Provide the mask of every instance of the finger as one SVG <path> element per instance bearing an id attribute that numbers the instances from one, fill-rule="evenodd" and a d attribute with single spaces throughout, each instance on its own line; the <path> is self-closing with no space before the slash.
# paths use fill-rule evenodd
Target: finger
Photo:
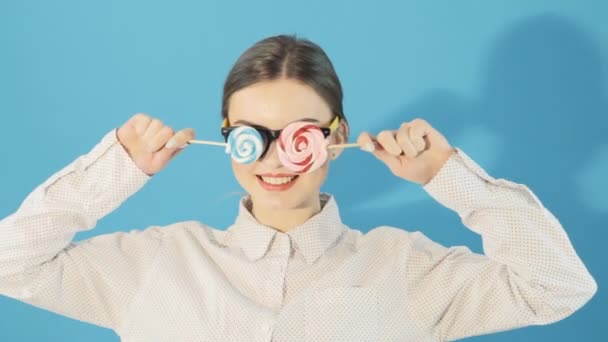
<path id="1" fill-rule="evenodd" d="M 160 162 L 165 162 L 173 158 L 183 151 L 183 148 L 188 145 L 188 141 L 195 138 L 195 133 L 194 129 L 190 128 L 186 128 L 174 134 L 160 151 L 154 155 L 154 159 Z"/>
<path id="2" fill-rule="evenodd" d="M 367 132 L 363 132 L 358 136 L 357 141 L 357 143 L 360 147 L 363 150 L 369 152 L 373 152 L 375 148 L 374 140 L 376 139 Z"/>
<path id="3" fill-rule="evenodd" d="M 163 126 L 157 133 L 146 145 L 148 152 L 152 153 L 156 152 L 166 145 L 168 140 L 173 136 L 174 132 L 172 128 L 168 126 Z"/>
<path id="4" fill-rule="evenodd" d="M 149 116 L 143 113 L 136 113 L 138 114 L 133 115 L 129 121 L 129 125 L 130 123 L 134 129 L 137 136 L 142 137 L 149 125 L 152 120 Z"/>
<path id="5" fill-rule="evenodd" d="M 190 128 L 186 128 L 174 134 L 172 138 L 166 143 L 166 147 L 172 149 L 172 148 L 176 148 L 185 147 L 188 143 L 191 140 L 195 138 L 195 133 L 194 129 Z"/>
<path id="6" fill-rule="evenodd" d="M 151 120 L 151 121 L 142 137 L 143 140 L 147 142 L 151 141 L 154 137 L 163 127 L 164 126 L 161 120 L 155 118 Z"/>
<path id="7" fill-rule="evenodd" d="M 414 158 L 416 157 L 418 153 L 416 149 L 411 141 L 409 137 L 411 126 L 411 124 L 407 123 L 403 123 L 400 127 L 396 134 L 396 140 L 407 157 Z"/>
<path id="8" fill-rule="evenodd" d="M 153 155 L 153 158 L 154 162 L 159 163 L 165 163 L 169 160 L 173 158 L 184 150 L 181 148 L 171 148 L 163 147 L 162 149 Z"/>
<path id="9" fill-rule="evenodd" d="M 398 169 L 400 162 L 399 157 L 396 157 L 388 152 L 377 142 L 375 142 L 375 138 L 367 132 L 362 132 L 357 139 L 357 143 L 365 150 L 372 153 L 376 158 L 384 163 L 392 170 Z M 365 149 L 368 145 L 374 148 L 370 151 Z M 375 147 L 378 146 L 378 148 Z"/>
<path id="10" fill-rule="evenodd" d="M 417 151 L 420 152 L 424 151 L 427 147 L 427 144 L 424 138 L 426 136 L 427 132 L 428 125 L 425 121 L 421 120 L 414 120 L 410 128 L 410 139 L 414 146 Z"/>
<path id="11" fill-rule="evenodd" d="M 392 155 L 395 156 L 399 156 L 402 152 L 402 148 L 397 142 L 395 138 L 395 132 L 393 131 L 386 130 L 379 133 L 377 140 L 380 144 L 382 148 Z"/>
<path id="12" fill-rule="evenodd" d="M 383 162 L 391 171 L 396 172 L 393 170 L 399 170 L 399 168 L 401 164 L 401 159 L 402 157 L 397 156 L 397 157 L 391 154 L 387 151 L 380 148 L 377 148 L 372 154 L 379 160 Z"/>

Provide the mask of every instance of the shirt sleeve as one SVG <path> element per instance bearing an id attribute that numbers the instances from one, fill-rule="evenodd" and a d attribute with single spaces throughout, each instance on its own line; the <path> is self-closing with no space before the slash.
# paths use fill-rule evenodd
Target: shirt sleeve
<path id="1" fill-rule="evenodd" d="M 145 184 L 150 177 L 141 171 L 133 162 L 117 139 L 113 129 L 88 153 L 81 156 L 40 185 L 30 193 L 15 212 L 0 221 L 0 294 L 73 318 L 108 328 L 115 328 L 124 316 L 138 285 L 143 282 L 148 266 L 152 261 L 161 241 L 159 230 L 155 227 L 141 231 L 134 231 L 102 235 L 76 243 L 71 241 L 77 232 L 92 229 L 100 219 L 116 208 Z"/>
<path id="2" fill-rule="evenodd" d="M 462 246 L 447 248 L 432 241 L 419 232 L 410 234 L 406 251 L 403 274 L 410 296 L 415 303 L 416 313 L 440 341 L 451 340 L 529 325 L 547 324 L 564 318 L 583 306 L 596 293 L 596 283 L 578 256 L 560 223 L 541 203 L 528 187 L 505 180 L 492 178 L 460 149 L 455 152 L 432 180 L 423 189 L 441 204 L 457 213 L 466 227 L 482 236 L 484 255 L 474 253 Z"/>

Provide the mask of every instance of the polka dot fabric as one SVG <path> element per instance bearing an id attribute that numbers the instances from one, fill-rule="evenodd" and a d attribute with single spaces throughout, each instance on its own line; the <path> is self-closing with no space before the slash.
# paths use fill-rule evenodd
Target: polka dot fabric
<path id="1" fill-rule="evenodd" d="M 343 224 L 335 198 L 326 192 L 320 195 L 323 210 L 286 234 L 261 224 L 252 216 L 249 197 L 242 198 L 235 223 L 223 231 L 196 221 L 177 222 L 171 225 L 100 235 L 78 243 L 71 241 L 76 232 L 93 228 L 98 220 L 116 208 L 150 179 L 133 164 L 112 130 L 90 153 L 82 156 L 35 189 L 14 213 L 0 221 L 0 293 L 59 314 L 112 329 L 125 341 L 445 341 L 529 325 L 551 323 L 572 314 L 593 296 L 597 285 L 577 255 L 559 222 L 526 186 L 490 177 L 459 148 L 425 189 L 436 201 L 459 214 L 464 225 L 482 236 L 485 254 L 476 254 L 462 246 L 445 248 L 419 233 L 382 225 L 364 234 Z"/>

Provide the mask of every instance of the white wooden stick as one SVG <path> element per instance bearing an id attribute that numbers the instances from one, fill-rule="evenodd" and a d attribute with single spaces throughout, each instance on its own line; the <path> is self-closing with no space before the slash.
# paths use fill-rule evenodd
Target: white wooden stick
<path id="1" fill-rule="evenodd" d="M 226 143 L 210 141 L 202 140 L 189 140 L 188 143 L 191 144 L 202 144 L 209 145 L 222 146 L 226 146 Z M 347 144 L 337 144 L 328 146 L 328 149 L 343 148 L 361 147 L 356 143 L 349 143 Z"/>
<path id="2" fill-rule="evenodd" d="M 328 149 L 343 148 L 360 147 L 360 145 L 356 143 L 350 143 L 346 144 L 337 144 L 328 146 Z"/>
<path id="3" fill-rule="evenodd" d="M 220 146 L 226 146 L 226 143 L 217 142 L 201 140 L 189 140 L 188 143 L 191 144 L 202 144 Z"/>

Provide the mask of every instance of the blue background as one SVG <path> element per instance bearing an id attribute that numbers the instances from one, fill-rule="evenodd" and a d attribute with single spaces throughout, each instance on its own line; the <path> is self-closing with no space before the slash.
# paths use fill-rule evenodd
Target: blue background
<path id="1" fill-rule="evenodd" d="M 582 338 L 599 342 L 608 299 L 602 287 L 608 282 L 603 249 L 607 239 L 608 191 L 608 116 L 608 48 L 607 1 L 365 1 L 216 1 L 4 1 L 0 3 L 0 149 L 2 153 L 0 172 L 0 218 L 12 213 L 34 187 L 96 144 L 102 136 L 137 112 L 145 112 L 176 128 L 195 127 L 198 138 L 219 140 L 221 90 L 225 76 L 240 53 L 260 38 L 281 33 L 295 33 L 319 43 L 333 60 L 345 91 L 345 108 L 354 138 L 363 130 L 396 129 L 400 123 L 421 116 L 441 131 L 453 145 L 461 147 L 493 176 L 527 184 L 562 222 L 578 252 L 599 284 L 599 293 L 584 307 L 566 320 L 548 326 L 532 327 L 469 339 L 484 341 L 570 341 Z M 228 158 L 219 147 L 194 145 L 121 207 L 100 222 L 95 230 L 78 234 L 77 240 L 104 233 L 195 219 L 222 229 L 234 221 L 241 190 L 233 177 Z M 364 231 L 383 224 L 421 231 L 447 246 L 464 244 L 481 253 L 480 238 L 462 225 L 456 214 L 434 202 L 421 188 L 392 176 L 388 169 L 371 155 L 353 149 L 347 150 L 333 166 L 323 190 L 334 193 L 346 224 Z M 0 341 L 118 341 L 114 332 L 43 311 L 1 296 L 0 301 Z"/>

